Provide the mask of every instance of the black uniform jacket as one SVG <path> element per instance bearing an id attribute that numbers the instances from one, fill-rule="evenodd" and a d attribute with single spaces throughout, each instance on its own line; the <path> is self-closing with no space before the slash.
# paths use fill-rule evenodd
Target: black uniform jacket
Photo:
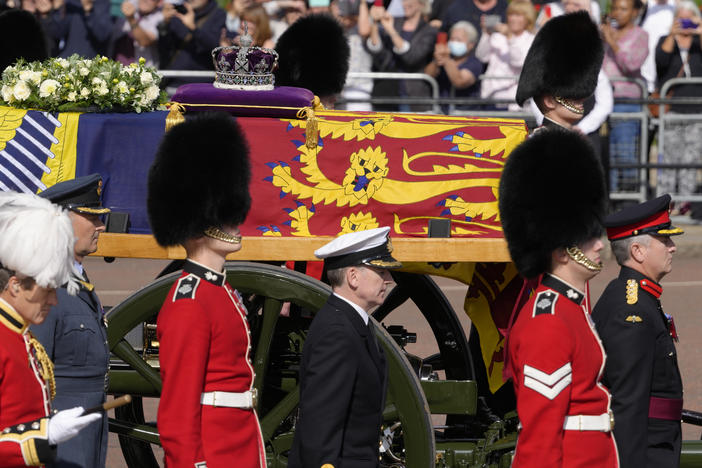
<path id="1" fill-rule="evenodd" d="M 314 318 L 304 345 L 300 377 L 300 411 L 293 444 L 288 463 L 291 468 L 319 468 L 329 463 L 336 468 L 365 468 L 378 466 L 379 437 L 387 380 L 387 366 L 383 350 L 357 311 L 342 299 L 332 295 Z"/>
<path id="2" fill-rule="evenodd" d="M 678 467 L 681 442 L 681 421 L 648 418 L 650 397 L 682 399 L 682 381 L 678 367 L 676 351 L 666 318 L 657 295 L 645 289 L 661 291 L 659 284 L 632 269 L 623 266 L 619 277 L 610 282 L 594 309 L 592 316 L 606 351 L 607 358 L 603 382 L 610 389 L 615 422 L 614 432 L 620 458 L 621 468 L 668 467 Z"/>

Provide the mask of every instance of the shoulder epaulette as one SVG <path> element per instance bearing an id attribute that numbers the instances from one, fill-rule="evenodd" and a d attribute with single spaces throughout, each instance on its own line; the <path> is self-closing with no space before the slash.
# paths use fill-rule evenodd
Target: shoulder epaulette
<path id="1" fill-rule="evenodd" d="M 543 291 L 538 293 L 535 299 L 532 315 L 532 317 L 536 317 L 537 315 L 548 314 L 553 315 L 555 310 L 555 304 L 559 295 L 553 291 Z"/>
<path id="2" fill-rule="evenodd" d="M 55 458 L 56 452 L 55 446 L 51 446 L 48 441 L 48 428 L 49 418 L 45 417 L 28 422 L 4 428 L 0 434 L 0 442 L 7 442 L 11 441 L 20 444 L 22 455 L 27 466 L 34 466 L 43 465 L 51 461 Z"/>
<path id="3" fill-rule="evenodd" d="M 180 299 L 194 299 L 195 297 L 196 291 L 200 281 L 200 278 L 191 274 L 186 276 L 179 279 L 178 281 L 173 299 L 174 302 Z"/>
<path id="4" fill-rule="evenodd" d="M 633 279 L 628 279 L 626 287 L 626 301 L 628 305 L 635 305 L 638 301 L 638 282 Z"/>

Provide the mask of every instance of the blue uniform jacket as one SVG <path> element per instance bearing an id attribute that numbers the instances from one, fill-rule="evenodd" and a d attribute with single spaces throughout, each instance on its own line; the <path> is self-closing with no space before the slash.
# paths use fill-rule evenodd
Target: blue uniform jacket
<path id="1" fill-rule="evenodd" d="M 69 296 L 65 288 L 57 288 L 58 304 L 52 308 L 42 325 L 32 325 L 31 330 L 45 348 L 54 365 L 57 393 L 53 403 L 53 408 L 59 410 L 80 406 L 89 408 L 103 403 L 105 399 L 106 379 L 109 363 L 109 350 L 102 306 L 90 283 L 82 282 L 78 296 Z M 107 417 L 103 417 L 102 424 L 92 424 L 82 430 L 79 436 L 59 445 L 56 462 L 46 467 L 71 467 L 100 468 L 105 466 L 107 447 Z"/>

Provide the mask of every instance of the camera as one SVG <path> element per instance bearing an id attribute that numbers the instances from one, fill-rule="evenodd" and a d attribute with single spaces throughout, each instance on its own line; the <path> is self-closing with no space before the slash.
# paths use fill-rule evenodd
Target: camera
<path id="1" fill-rule="evenodd" d="M 697 24 L 693 21 L 690 19 L 684 18 L 679 20 L 682 29 L 695 29 L 697 28 Z"/>
<path id="2" fill-rule="evenodd" d="M 166 3 L 172 4 L 175 10 L 175 11 L 181 14 L 186 14 L 188 10 L 187 9 L 184 4 L 184 0 L 166 0 Z"/>

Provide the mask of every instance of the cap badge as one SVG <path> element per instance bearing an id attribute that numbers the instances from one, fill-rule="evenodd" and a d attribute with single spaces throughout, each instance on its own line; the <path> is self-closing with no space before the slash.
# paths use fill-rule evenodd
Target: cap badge
<path id="1" fill-rule="evenodd" d="M 633 323 L 638 323 L 642 322 L 642 318 L 640 316 L 636 315 L 629 315 L 625 320 L 625 321 Z"/>
<path id="2" fill-rule="evenodd" d="M 633 279 L 627 280 L 626 292 L 627 304 L 630 305 L 636 304 L 638 301 L 638 283 Z M 627 322 L 629 319 L 627 317 Z"/>
<path id="3" fill-rule="evenodd" d="M 100 196 L 101 196 L 102 190 L 102 184 L 103 184 L 102 180 L 100 180 L 98 181 L 97 190 L 97 195 Z"/>

